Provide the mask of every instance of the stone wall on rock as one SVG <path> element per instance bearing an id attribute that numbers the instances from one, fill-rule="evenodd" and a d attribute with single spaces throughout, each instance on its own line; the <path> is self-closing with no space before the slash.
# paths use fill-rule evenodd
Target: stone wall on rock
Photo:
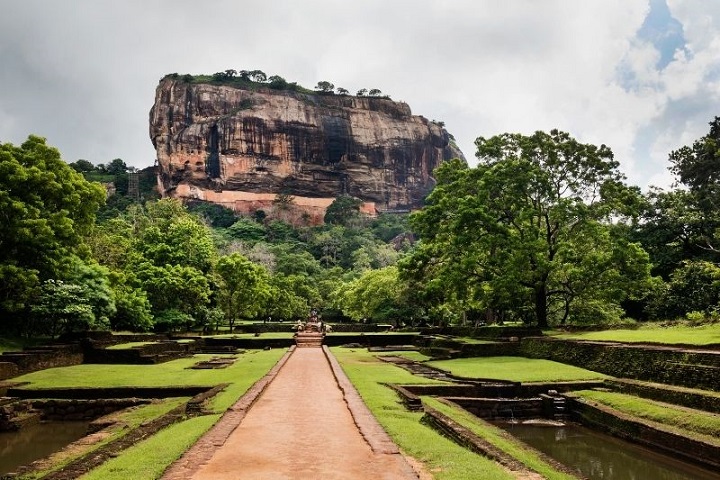
<path id="1" fill-rule="evenodd" d="M 275 207 L 273 201 L 278 193 L 294 196 L 292 210 L 299 212 L 311 223 L 320 223 L 327 207 L 339 195 L 350 195 L 364 200 L 363 210 L 367 213 L 387 211 L 405 211 L 420 207 L 424 198 L 435 184 L 431 173 L 443 161 L 462 156 L 443 127 L 421 116 L 412 115 L 408 105 L 385 98 L 309 93 L 273 89 L 256 85 L 250 88 L 212 83 L 202 83 L 169 76 L 161 80 L 150 115 L 150 136 L 157 154 L 159 188 L 164 196 L 211 201 L 245 214 L 261 209 L 270 213 Z"/>

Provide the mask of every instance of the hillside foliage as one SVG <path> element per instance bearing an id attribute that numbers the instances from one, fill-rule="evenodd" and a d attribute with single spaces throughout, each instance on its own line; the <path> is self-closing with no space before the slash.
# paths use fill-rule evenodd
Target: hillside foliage
<path id="1" fill-rule="evenodd" d="M 0 335 L 53 336 L 85 329 L 210 331 L 235 326 L 241 321 L 292 321 L 306 318 L 312 307 L 327 321 L 381 322 L 401 326 L 519 322 L 548 326 L 622 322 L 629 317 L 636 320 L 688 318 L 697 324 L 720 317 L 720 214 L 720 148 L 720 123 L 716 117 L 707 135 L 669 155 L 671 168 L 684 188 L 669 191 L 653 190 L 645 194 L 626 184 L 609 147 L 581 143 L 562 131 L 538 132 L 532 135 L 506 134 L 476 140 L 479 164 L 472 168 L 459 159 L 446 162 L 435 173 L 437 184 L 423 209 L 410 215 L 362 216 L 357 199 L 341 196 L 328 208 L 325 225 L 297 227 L 259 211 L 246 218 L 217 205 L 158 198 L 152 191 L 152 174 L 141 172 L 139 193 L 128 197 L 127 176 L 136 172 L 119 159 L 97 166 L 84 159 L 68 164 L 41 137 L 31 136 L 22 145 L 0 144 L 0 331 Z M 236 75 L 239 81 L 259 82 L 263 73 Z"/>

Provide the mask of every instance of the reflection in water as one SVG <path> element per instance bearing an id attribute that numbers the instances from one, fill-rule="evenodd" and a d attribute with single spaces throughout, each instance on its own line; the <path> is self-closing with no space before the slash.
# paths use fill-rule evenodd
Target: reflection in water
<path id="1" fill-rule="evenodd" d="M 17 432 L 0 432 L 0 475 L 11 472 L 19 467 L 58 451 L 68 444 L 86 435 L 88 427 L 88 422 L 49 422 L 25 427 Z"/>
<path id="2" fill-rule="evenodd" d="M 591 480 L 720 480 L 720 474 L 705 470 L 654 452 L 639 446 L 614 437 L 597 432 L 578 425 L 570 424 L 563 427 L 515 424 L 516 425 L 499 424 L 516 437 L 560 462 L 579 471 Z"/>

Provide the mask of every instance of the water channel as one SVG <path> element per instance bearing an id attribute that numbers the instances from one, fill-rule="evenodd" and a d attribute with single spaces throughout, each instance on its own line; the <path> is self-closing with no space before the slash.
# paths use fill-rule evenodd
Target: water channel
<path id="1" fill-rule="evenodd" d="M 591 480 L 720 480 L 720 474 L 657 453 L 629 442 L 574 424 L 569 424 L 562 427 L 505 423 L 497 424 L 519 439 L 571 468 L 579 471 Z"/>
<path id="2" fill-rule="evenodd" d="M 0 475 L 12 472 L 19 467 L 45 457 L 61 449 L 70 443 L 81 438 L 87 434 L 88 422 L 48 422 L 27 426 L 16 432 L 0 432 Z"/>

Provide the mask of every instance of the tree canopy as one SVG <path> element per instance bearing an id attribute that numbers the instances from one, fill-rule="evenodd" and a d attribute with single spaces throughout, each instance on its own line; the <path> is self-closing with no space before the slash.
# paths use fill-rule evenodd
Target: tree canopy
<path id="1" fill-rule="evenodd" d="M 95 220 L 95 214 L 105 197 L 104 189 L 100 185 L 89 182 L 62 160 L 58 151 L 46 144 L 45 139 L 31 135 L 20 147 L 8 143 L 0 145 L 0 216 L 2 223 L 0 230 L 0 311 L 9 314 L 23 310 L 41 281 L 64 279 L 70 272 L 73 257 L 87 257 L 89 253 L 83 238 L 92 230 Z"/>
<path id="2" fill-rule="evenodd" d="M 601 299 L 611 305 L 618 304 L 633 291 L 619 288 L 618 279 L 625 279 L 624 287 L 642 284 L 648 277 L 649 265 L 647 255 L 639 246 L 614 235 L 611 223 L 634 213 L 630 207 L 637 204 L 638 191 L 626 187 L 610 148 L 580 143 L 566 133 L 555 130 L 531 135 L 505 134 L 476 140 L 479 165 L 472 169 L 459 159 L 445 163 L 436 170 L 437 186 L 427 199 L 427 206 L 411 217 L 411 222 L 421 237 L 424 246 L 417 255 L 413 272 L 443 279 L 448 295 L 469 307 L 513 313 L 527 320 L 531 318 L 541 327 L 548 327 L 550 320 L 561 323 Z"/>

